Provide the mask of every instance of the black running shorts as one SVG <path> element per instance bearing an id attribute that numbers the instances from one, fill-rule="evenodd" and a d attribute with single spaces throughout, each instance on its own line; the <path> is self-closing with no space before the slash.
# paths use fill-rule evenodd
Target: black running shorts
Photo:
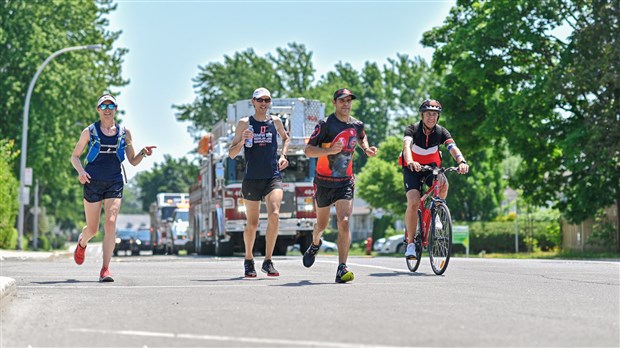
<path id="1" fill-rule="evenodd" d="M 245 200 L 254 201 L 260 201 L 267 195 L 272 191 L 278 189 L 282 190 L 282 181 L 280 177 L 277 177 L 269 179 L 263 179 L 243 180 L 242 187 L 242 195 Z"/>
<path id="2" fill-rule="evenodd" d="M 101 201 L 105 199 L 122 198 L 123 188 L 124 186 L 122 181 L 105 181 L 95 180 L 91 179 L 89 183 L 84 184 L 84 199 L 87 201 L 92 203 Z"/>
<path id="3" fill-rule="evenodd" d="M 342 187 L 332 188 L 321 186 L 315 184 L 315 196 L 317 207 L 321 208 L 330 206 L 339 200 L 353 200 L 354 196 L 354 185 L 349 185 Z"/>

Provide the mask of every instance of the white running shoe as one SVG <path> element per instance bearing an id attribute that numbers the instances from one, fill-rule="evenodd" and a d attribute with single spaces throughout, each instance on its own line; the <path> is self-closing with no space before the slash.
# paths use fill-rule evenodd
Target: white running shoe
<path id="1" fill-rule="evenodd" d="M 435 224 L 435 226 L 436 230 L 440 230 L 443 229 L 443 225 L 438 215 L 436 215 Z"/>
<path id="2" fill-rule="evenodd" d="M 406 250 L 405 255 L 408 258 L 417 258 L 417 256 L 414 243 L 409 243 Z"/>

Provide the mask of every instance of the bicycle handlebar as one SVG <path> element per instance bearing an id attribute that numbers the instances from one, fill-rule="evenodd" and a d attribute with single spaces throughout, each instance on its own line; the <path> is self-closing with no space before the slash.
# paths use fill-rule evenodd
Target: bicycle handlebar
<path id="1" fill-rule="evenodd" d="M 458 171 L 458 167 L 444 167 L 438 168 L 440 167 L 434 167 L 427 165 L 422 165 L 421 167 L 421 171 L 433 171 L 433 174 L 438 174 L 446 172 Z"/>

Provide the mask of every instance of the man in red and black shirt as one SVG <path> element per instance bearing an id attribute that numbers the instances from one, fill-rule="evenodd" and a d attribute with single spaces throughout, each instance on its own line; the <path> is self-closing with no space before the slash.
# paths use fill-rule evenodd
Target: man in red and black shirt
<path id="1" fill-rule="evenodd" d="M 422 165 L 441 166 L 441 154 L 438 146 L 444 144 L 458 165 L 458 174 L 466 174 L 469 168 L 461 152 L 456 145 L 447 129 L 437 124 L 443 106 L 436 100 L 428 99 L 423 102 L 419 108 L 421 119 L 419 123 L 409 125 L 406 130 L 403 142 L 403 151 L 399 159 L 399 163 L 403 168 L 404 182 L 407 200 L 407 207 L 405 217 L 408 244 L 405 256 L 413 258 L 417 257 L 413 241 L 418 221 L 418 216 L 417 212 L 420 204 L 422 183 L 426 183 L 429 187 L 432 183 L 432 176 L 427 172 L 420 172 Z M 441 174 L 440 179 L 440 197 L 446 199 L 448 191 L 448 183 L 445 175 Z"/>
<path id="2" fill-rule="evenodd" d="M 321 120 L 317 125 L 305 149 L 305 154 L 309 157 L 318 157 L 315 181 L 315 199 L 317 218 L 313 233 L 313 242 L 304 254 L 303 261 L 305 267 L 309 267 L 313 264 L 321 243 L 321 236 L 328 224 L 330 215 L 330 207 L 335 204 L 337 217 L 339 264 L 336 275 L 336 282 L 345 283 L 354 279 L 353 272 L 349 271 L 346 265 L 350 243 L 350 231 L 349 222 L 352 211 L 354 192 L 353 156 L 355 147 L 358 143 L 367 156 L 375 156 L 377 149 L 368 145 L 368 141 L 364 129 L 364 123 L 350 116 L 352 101 L 357 98 L 349 89 L 339 89 L 334 94 L 332 103 L 335 107 L 335 113 L 331 114 L 326 120 Z"/>

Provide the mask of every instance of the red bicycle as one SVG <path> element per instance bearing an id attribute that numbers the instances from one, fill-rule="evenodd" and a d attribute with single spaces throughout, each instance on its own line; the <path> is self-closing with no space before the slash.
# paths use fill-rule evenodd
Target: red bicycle
<path id="1" fill-rule="evenodd" d="M 414 240 L 417 258 L 407 257 L 406 261 L 408 269 L 413 273 L 418 269 L 421 259 L 423 249 L 426 247 L 429 253 L 430 261 L 433 272 L 437 275 L 441 275 L 446 271 L 450 258 L 452 242 L 452 224 L 450 212 L 445 200 L 439 197 L 439 175 L 448 172 L 458 171 L 457 167 L 440 168 L 423 165 L 421 171 L 432 171 L 433 179 L 432 185 L 421 198 L 420 210 L 418 208 L 418 224 Z"/>

